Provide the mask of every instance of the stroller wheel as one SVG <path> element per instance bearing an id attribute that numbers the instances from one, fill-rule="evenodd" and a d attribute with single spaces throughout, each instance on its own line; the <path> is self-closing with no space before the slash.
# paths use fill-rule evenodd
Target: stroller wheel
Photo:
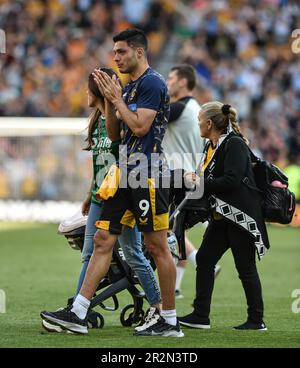
<path id="1" fill-rule="evenodd" d="M 135 308 L 134 304 L 127 304 L 122 310 L 120 316 L 120 320 L 121 324 L 125 327 L 130 327 L 134 324 L 135 324 L 139 323 L 142 319 L 144 315 L 144 313 L 143 309 L 139 309 L 138 311 L 134 310 L 134 308 Z M 133 310 L 131 313 L 130 312 L 128 316 L 126 319 L 126 314 L 128 310 L 131 310 L 129 309 L 133 309 Z"/>
<path id="2" fill-rule="evenodd" d="M 87 324 L 88 322 L 88 328 L 93 328 L 102 329 L 104 325 L 104 320 L 103 316 L 99 313 L 94 311 L 90 311 L 88 315 L 88 319 Z"/>

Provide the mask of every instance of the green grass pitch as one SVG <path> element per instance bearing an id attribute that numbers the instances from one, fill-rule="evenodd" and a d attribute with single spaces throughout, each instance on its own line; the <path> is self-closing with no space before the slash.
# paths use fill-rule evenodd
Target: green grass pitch
<path id="1" fill-rule="evenodd" d="M 0 347 L 90 347 L 105 348 L 126 347 L 181 348 L 222 347 L 300 347 L 300 313 L 292 313 L 292 302 L 300 307 L 300 302 L 292 298 L 292 291 L 300 288 L 300 229 L 276 227 L 269 227 L 271 248 L 263 260 L 258 265 L 262 283 L 265 306 L 265 320 L 269 331 L 251 331 L 245 332 L 232 330 L 232 326 L 244 322 L 246 315 L 246 305 L 242 287 L 236 273 L 230 251 L 227 252 L 221 261 L 222 270 L 216 282 L 213 298 L 211 318 L 212 330 L 197 330 L 184 328 L 185 337 L 180 339 L 176 338 L 151 338 L 132 337 L 132 328 L 121 327 L 119 319 L 121 309 L 132 300 L 127 290 L 119 294 L 120 309 L 114 312 L 108 312 L 98 308 L 105 318 L 105 327 L 100 330 L 91 330 L 87 336 L 64 334 L 49 334 L 41 328 L 40 310 L 54 310 L 66 304 L 66 299 L 74 293 L 81 265 L 80 252 L 71 250 L 64 237 L 57 235 L 57 225 L 0 223 L 0 288 L 6 293 L 6 313 L 0 313 Z M 195 285 L 195 270 L 189 265 L 185 275 L 182 287 L 184 298 L 177 301 L 177 315 L 183 315 L 191 311 Z M 196 246 L 200 244 L 204 228 L 197 226 L 190 231 L 190 237 Z"/>

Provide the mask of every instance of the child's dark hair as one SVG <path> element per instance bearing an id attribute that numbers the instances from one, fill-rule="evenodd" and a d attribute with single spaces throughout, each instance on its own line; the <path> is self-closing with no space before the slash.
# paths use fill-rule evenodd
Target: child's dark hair
<path id="1" fill-rule="evenodd" d="M 98 121 L 101 115 L 101 111 L 97 108 L 95 108 L 95 110 L 91 113 L 89 117 L 88 134 L 86 139 L 84 140 L 89 144 L 83 149 L 86 150 L 91 150 L 92 144 L 92 138 L 93 132 L 95 128 L 95 125 Z M 93 94 L 96 98 L 100 99 L 104 99 L 96 83 L 92 74 L 89 75 L 88 84 L 88 88 Z M 112 69 L 108 68 L 100 68 L 100 70 L 104 72 L 110 76 L 117 75 Z"/>

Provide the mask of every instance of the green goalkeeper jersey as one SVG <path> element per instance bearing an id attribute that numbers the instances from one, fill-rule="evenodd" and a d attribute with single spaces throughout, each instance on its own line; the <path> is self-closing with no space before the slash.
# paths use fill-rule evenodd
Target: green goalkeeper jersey
<path id="1" fill-rule="evenodd" d="M 95 203 L 101 203 L 96 198 L 96 193 L 108 171 L 109 167 L 118 159 L 118 149 L 120 141 L 113 142 L 108 138 L 105 122 L 105 118 L 101 116 L 95 126 L 95 128 L 93 133 L 92 138 L 93 143 L 91 148 L 93 156 L 93 178 L 92 195 L 91 200 Z"/>

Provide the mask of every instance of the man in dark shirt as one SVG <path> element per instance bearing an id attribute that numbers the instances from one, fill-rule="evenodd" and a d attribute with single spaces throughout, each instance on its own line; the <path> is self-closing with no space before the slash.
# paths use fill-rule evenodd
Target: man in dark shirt
<path id="1" fill-rule="evenodd" d="M 119 186 L 114 194 L 104 201 L 103 210 L 100 220 L 96 224 L 98 230 L 94 238 L 95 242 L 94 251 L 89 264 L 84 282 L 79 294 L 76 298 L 71 311 L 65 313 L 60 311 L 55 322 L 68 329 L 84 326 L 83 312 L 87 312 L 92 298 L 100 281 L 107 273 L 111 260 L 113 247 L 124 226 L 134 227 L 135 221 L 139 229 L 144 235 L 144 241 L 155 261 L 157 268 L 162 298 L 162 308 L 161 313 L 155 308 L 151 308 L 144 325 L 136 329 L 135 335 L 142 336 L 171 336 L 180 337 L 184 336 L 177 321 L 175 305 L 175 282 L 176 274 L 175 265 L 167 243 L 167 231 L 169 227 L 168 207 L 169 201 L 169 189 L 162 186 L 161 179 L 164 172 L 165 164 L 161 143 L 164 135 L 169 115 L 169 97 L 166 84 L 161 76 L 149 67 L 146 55 L 147 47 L 147 39 L 142 31 L 135 29 L 128 29 L 114 37 L 114 59 L 121 73 L 128 73 L 131 80 L 125 87 L 123 91 L 117 79 L 106 78 L 106 74 L 99 72 L 95 74 L 95 78 L 106 100 L 106 118 L 110 123 L 107 127 L 109 137 L 113 141 L 121 138 L 126 151 L 125 158 L 126 170 L 122 169 L 122 152 L 120 152 L 120 163 L 110 174 L 114 175 L 121 168 L 121 176 L 127 187 Z M 140 185 L 133 188 L 130 184 L 130 177 L 140 181 Z"/>

